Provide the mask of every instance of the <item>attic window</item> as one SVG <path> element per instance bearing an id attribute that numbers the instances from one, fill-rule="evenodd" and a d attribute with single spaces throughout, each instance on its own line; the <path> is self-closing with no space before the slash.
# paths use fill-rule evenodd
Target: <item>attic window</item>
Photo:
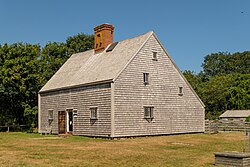
<path id="1" fill-rule="evenodd" d="M 111 51 L 115 48 L 118 43 L 119 42 L 114 42 L 116 43 L 112 43 L 108 48 L 106 51 L 106 52 L 110 52 Z"/>
<path id="2" fill-rule="evenodd" d="M 181 96 L 183 95 L 183 87 L 180 87 L 179 85 L 179 91 L 178 95 Z"/>
<path id="3" fill-rule="evenodd" d="M 157 52 L 153 52 L 153 55 L 152 60 L 158 61 L 157 60 Z"/>
<path id="4" fill-rule="evenodd" d="M 143 73 L 143 81 L 145 85 L 148 84 L 149 84 L 149 73 Z"/>

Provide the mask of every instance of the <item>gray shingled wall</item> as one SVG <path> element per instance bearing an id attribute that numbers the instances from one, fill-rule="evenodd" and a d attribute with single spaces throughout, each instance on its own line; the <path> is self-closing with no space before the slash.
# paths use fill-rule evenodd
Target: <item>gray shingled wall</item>
<path id="1" fill-rule="evenodd" d="M 41 96 L 41 126 L 40 133 L 49 132 L 51 129 L 53 134 L 58 134 L 58 111 L 64 111 L 69 108 L 76 109 L 78 113 L 76 117 L 78 118 L 74 117 L 74 122 L 73 126 L 74 130 L 74 135 L 97 136 L 107 137 L 110 136 L 111 132 L 110 126 L 111 122 L 111 91 L 110 84 L 101 84 L 103 85 L 90 86 L 65 90 L 58 91 L 54 92 L 42 93 Z M 98 118 L 95 122 L 90 120 L 90 107 L 97 106 L 98 108 Z M 48 117 L 48 110 L 52 108 L 54 113 L 53 120 L 51 126 L 49 126 Z"/>
<path id="2" fill-rule="evenodd" d="M 186 83 L 163 50 L 154 36 L 151 36 L 144 46 L 132 61 L 120 75 L 115 82 L 114 100 L 115 122 L 115 137 L 129 136 L 148 135 L 170 134 L 175 133 L 204 132 L 204 109 L 200 102 Z M 144 113 L 143 106 L 154 106 L 154 119 L 151 121 L 144 119 Z M 144 85 L 143 80 L 143 73 L 149 73 L 149 85 Z M 158 59 L 157 61 L 152 60 L 152 51 L 156 51 Z M 183 96 L 179 96 L 178 93 L 179 86 L 183 87 Z"/>

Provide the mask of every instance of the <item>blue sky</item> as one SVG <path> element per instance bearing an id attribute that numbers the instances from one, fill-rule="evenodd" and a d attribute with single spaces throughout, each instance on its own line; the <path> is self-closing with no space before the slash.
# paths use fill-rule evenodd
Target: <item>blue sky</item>
<path id="1" fill-rule="evenodd" d="M 93 0 L 89 1 L 79 0 L 42 0 L 38 1 L 30 0 L 0 0 L 0 44 L 6 43 L 25 42 L 35 44 L 39 43 L 43 46 L 49 41 L 64 42 L 67 37 L 81 33 L 93 34 L 93 27 L 103 23 L 112 23 L 115 27 L 115 41 L 118 41 L 142 34 L 151 30 L 153 30 L 161 41 L 175 62 L 181 70 L 190 70 L 198 72 L 202 69 L 201 65 L 206 55 L 217 52 L 241 52 L 250 50 L 250 0 L 164 0 Z"/>

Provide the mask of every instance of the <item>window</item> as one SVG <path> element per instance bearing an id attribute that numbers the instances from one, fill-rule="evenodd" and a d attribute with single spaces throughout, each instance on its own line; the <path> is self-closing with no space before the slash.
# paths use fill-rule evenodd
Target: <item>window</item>
<path id="1" fill-rule="evenodd" d="M 153 52 L 153 56 L 152 60 L 156 60 L 157 62 L 157 52 Z"/>
<path id="2" fill-rule="evenodd" d="M 48 110 L 48 120 L 53 120 L 53 110 Z"/>
<path id="3" fill-rule="evenodd" d="M 151 107 L 145 106 L 144 109 L 144 118 L 149 119 L 153 119 L 153 108 L 155 107 Z"/>
<path id="4" fill-rule="evenodd" d="M 149 84 L 149 73 L 143 73 L 143 78 L 144 84 Z"/>
<path id="5" fill-rule="evenodd" d="M 178 95 L 182 96 L 183 94 L 183 87 L 179 87 L 179 91 Z"/>
<path id="6" fill-rule="evenodd" d="M 97 107 L 91 107 L 90 110 L 91 114 L 90 112 L 91 116 L 90 114 L 90 119 L 97 119 Z"/>

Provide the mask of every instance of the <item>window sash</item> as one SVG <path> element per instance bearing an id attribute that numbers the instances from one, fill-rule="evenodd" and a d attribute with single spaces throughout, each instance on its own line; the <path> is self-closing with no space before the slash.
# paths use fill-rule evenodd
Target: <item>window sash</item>
<path id="1" fill-rule="evenodd" d="M 143 73 L 143 78 L 144 84 L 148 84 L 149 82 L 149 73 Z"/>
<path id="2" fill-rule="evenodd" d="M 48 110 L 48 118 L 49 120 L 53 120 L 53 110 Z"/>
<path id="3" fill-rule="evenodd" d="M 153 118 L 153 108 L 155 107 L 144 107 L 144 117 L 147 118 Z"/>
<path id="4" fill-rule="evenodd" d="M 90 108 L 91 115 L 90 118 L 93 119 L 97 119 L 97 107 L 93 108 Z"/>
<path id="5" fill-rule="evenodd" d="M 153 60 L 157 60 L 157 52 L 153 52 Z"/>
<path id="6" fill-rule="evenodd" d="M 177 94 L 182 95 L 183 95 L 183 87 L 179 87 L 179 93 Z"/>

